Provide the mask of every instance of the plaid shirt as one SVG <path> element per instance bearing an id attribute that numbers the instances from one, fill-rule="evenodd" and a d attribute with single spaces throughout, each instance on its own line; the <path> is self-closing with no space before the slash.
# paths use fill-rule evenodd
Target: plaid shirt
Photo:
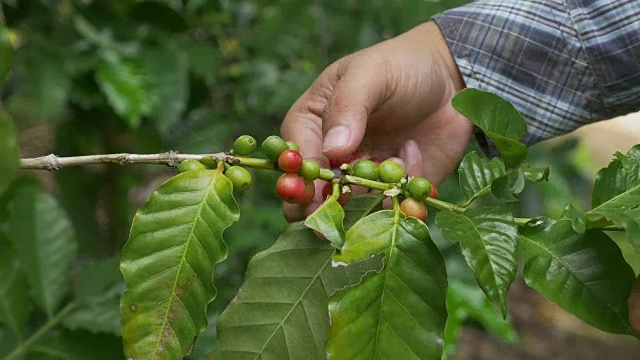
<path id="1" fill-rule="evenodd" d="M 479 0 L 465 6 L 447 11 L 434 18 L 445 36 L 467 86 L 495 93 L 507 99 L 522 112 L 527 120 L 529 129 L 524 141 L 529 144 L 557 135 L 569 132 L 585 124 L 640 110 L 640 0 Z"/>

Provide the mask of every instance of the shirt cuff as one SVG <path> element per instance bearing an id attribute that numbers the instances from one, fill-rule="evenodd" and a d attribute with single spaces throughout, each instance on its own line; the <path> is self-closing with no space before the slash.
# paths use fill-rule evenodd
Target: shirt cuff
<path id="1" fill-rule="evenodd" d="M 511 102 L 524 116 L 528 125 L 528 130 L 522 141 L 529 145 L 544 139 L 569 132 L 580 126 L 595 121 L 603 111 L 603 103 L 597 90 L 597 82 L 590 68 L 586 54 L 572 25 L 572 21 L 562 1 L 544 1 L 480 0 L 459 8 L 450 10 L 434 17 L 448 44 L 467 87 L 475 88 L 494 93 Z"/>

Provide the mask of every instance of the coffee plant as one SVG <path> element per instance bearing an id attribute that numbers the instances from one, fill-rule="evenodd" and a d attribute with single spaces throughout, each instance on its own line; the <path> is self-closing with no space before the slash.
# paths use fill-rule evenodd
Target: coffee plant
<path id="1" fill-rule="evenodd" d="M 512 213 L 512 206 L 527 184 L 546 180 L 550 169 L 529 166 L 526 146 L 519 142 L 527 129 L 523 118 L 511 104 L 490 93 L 468 88 L 451 100 L 454 107 L 482 131 L 502 157 L 488 158 L 473 150 L 459 163 L 458 178 L 465 200 L 457 204 L 438 199 L 434 187 L 427 179 L 408 176 L 391 160 L 348 159 L 333 170 L 321 168 L 312 160 L 304 160 L 294 145 L 272 135 L 264 141 L 255 158 L 256 140 L 248 135 L 240 136 L 230 151 L 210 154 L 115 154 L 72 157 L 49 156 L 18 160 L 10 119 L 3 117 L 3 164 L 3 186 L 9 184 L 17 168 L 55 170 L 63 167 L 101 163 L 137 164 L 146 163 L 176 166 L 180 173 L 160 185 L 136 213 L 119 264 L 127 291 L 119 298 L 124 352 L 127 359 L 179 359 L 189 354 L 198 335 L 209 326 L 216 326 L 217 339 L 212 359 L 275 358 L 306 359 L 441 358 L 448 343 L 455 340 L 455 320 L 448 322 L 448 309 L 465 300 L 463 285 L 448 279 L 444 260 L 425 223 L 428 207 L 435 213 L 435 225 L 447 240 L 458 245 L 486 298 L 507 317 L 506 297 L 521 262 L 526 283 L 550 300 L 594 327 L 616 334 L 634 334 L 629 308 L 635 274 L 607 233 L 622 232 L 632 247 L 640 246 L 640 144 L 625 154 L 617 153 L 609 166 L 599 171 L 594 179 L 591 209 L 585 213 L 568 203 L 561 217 L 519 218 Z M 250 187 L 252 174 L 246 168 L 284 173 L 276 186 L 283 201 L 308 204 L 315 191 L 311 181 L 326 181 L 330 190 L 321 206 L 302 222 L 290 224 L 270 248 L 256 255 L 249 263 L 244 283 L 214 324 L 208 323 L 207 306 L 216 297 L 214 267 L 228 256 L 222 232 L 238 220 L 242 212 L 233 195 Z M 39 260 L 50 263 L 77 250 L 69 241 L 69 225 L 51 196 L 14 181 L 4 193 L 3 238 L 4 273 L 2 322 L 18 330 L 27 311 L 20 302 L 28 290 L 25 279 L 60 281 L 58 274 L 40 274 L 39 263 L 26 264 L 24 274 L 12 258 L 42 246 L 55 256 Z M 59 308 L 63 299 L 62 286 L 36 286 L 30 290 L 35 302 L 48 314 L 51 323 L 82 320 L 82 307 L 96 300 L 78 293 L 78 300 Z M 338 199 L 354 187 L 363 187 L 376 192 L 352 197 L 340 204 Z M 43 334 L 35 333 L 6 358 L 16 358 Z M 81 289 L 105 284 L 91 284 L 91 274 L 83 274 Z M 391 198 L 392 208 L 382 208 L 384 197 Z M 32 231 L 47 228 L 47 233 L 40 236 Z M 43 210 L 34 214 L 31 205 Z"/>
<path id="2" fill-rule="evenodd" d="M 464 319 L 471 318 L 506 342 L 517 338 L 508 320 L 506 296 L 521 263 L 526 284 L 590 325 L 612 333 L 636 335 L 640 285 L 634 286 L 634 272 L 610 236 L 624 237 L 623 251 L 640 245 L 640 145 L 620 154 L 594 177 L 590 211 L 568 203 L 560 215 L 545 210 L 531 218 L 516 217 L 526 183 L 546 182 L 550 169 L 529 163 L 527 148 L 519 142 L 527 127 L 515 108 L 497 96 L 469 88 L 455 97 L 452 105 L 478 127 L 501 158 L 486 158 L 481 151 L 470 151 L 460 163 L 456 176 L 463 199 L 445 201 L 428 179 L 408 175 L 395 162 L 359 154 L 343 159 L 331 159 L 329 169 L 299 155 L 298 146 L 274 135 L 260 124 L 277 124 L 290 104 L 328 60 L 406 29 L 451 6 L 462 5 L 466 0 L 444 1 L 360 2 L 238 1 L 80 1 L 0 0 L 1 15 L 9 27 L 0 26 L 0 83 L 4 81 L 0 131 L 0 359 L 190 359 L 437 358 L 451 356 Z M 17 130 L 50 123 L 57 152 L 77 156 L 48 156 L 19 159 Z M 278 198 L 306 205 L 314 196 L 325 201 L 307 220 L 274 230 L 270 218 L 281 220 L 277 206 L 262 200 Z M 144 183 L 155 164 L 169 166 L 172 177 L 159 186 Z M 146 193 L 132 184 L 153 188 L 133 217 L 128 211 L 129 193 Z M 458 260 L 448 249 L 454 249 L 476 278 L 465 282 L 455 271 Z M 27 176 L 20 169 L 54 170 L 55 179 Z M 358 29 L 351 41 L 339 29 Z M 185 152 L 157 153 L 171 147 Z M 359 189 L 369 189 L 366 195 L 352 195 Z"/>

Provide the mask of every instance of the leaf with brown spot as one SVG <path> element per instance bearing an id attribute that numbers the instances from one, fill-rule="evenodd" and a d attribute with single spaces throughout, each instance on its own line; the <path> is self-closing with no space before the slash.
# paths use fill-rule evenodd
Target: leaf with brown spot
<path id="1" fill-rule="evenodd" d="M 227 257 L 227 249 L 222 238 L 222 231 L 238 219 L 239 209 L 232 195 L 232 182 L 218 170 L 203 170 L 183 173 L 165 182 L 138 211 L 133 221 L 129 240 L 124 247 L 120 267 L 128 290 L 121 299 L 121 306 L 124 350 L 127 358 L 140 359 L 180 359 L 190 351 L 194 339 L 207 325 L 207 307 L 216 294 L 212 276 L 214 266 Z"/>

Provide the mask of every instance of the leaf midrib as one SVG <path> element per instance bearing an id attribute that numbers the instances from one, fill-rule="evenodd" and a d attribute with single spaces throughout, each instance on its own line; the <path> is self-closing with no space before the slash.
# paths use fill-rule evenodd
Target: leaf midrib
<path id="1" fill-rule="evenodd" d="M 614 202 L 623 197 L 629 196 L 629 194 L 635 191 L 640 190 L 640 184 L 624 192 L 613 197 L 605 202 L 590 210 L 586 213 L 586 215 L 590 215 L 598 213 L 604 207 L 606 211 L 606 205 L 608 205 L 613 202 Z"/>
<path id="2" fill-rule="evenodd" d="M 170 311 L 177 296 L 176 293 L 177 284 L 182 270 L 186 262 L 186 255 L 189 248 L 189 244 L 193 241 L 195 228 L 197 227 L 198 222 L 197 220 L 201 218 L 201 214 L 209 194 L 217 179 L 216 174 L 211 178 L 210 182 L 198 207 L 194 221 L 189 233 L 188 239 L 182 254 L 173 285 L 171 291 L 171 295 L 164 316 L 154 351 L 154 357 L 157 356 L 160 348 L 165 330 L 169 324 L 168 319 Z"/>
<path id="3" fill-rule="evenodd" d="M 492 278 L 494 284 L 498 290 L 499 293 L 502 294 L 496 278 L 498 273 L 494 267 L 494 263 L 487 249 L 487 245 L 485 239 L 481 236 L 478 228 L 474 222 L 470 218 L 466 216 L 461 214 L 462 217 L 471 224 L 474 230 L 478 236 L 482 245 L 482 248 L 487 258 L 490 265 L 491 270 L 492 274 L 491 278 Z M 464 242 L 464 238 L 461 242 L 462 243 Z"/>
<path id="4" fill-rule="evenodd" d="M 336 251 L 332 251 L 330 256 L 328 256 L 326 261 L 322 265 L 319 269 L 317 273 L 312 277 L 309 283 L 295 302 L 293 302 L 290 309 L 267 339 L 259 351 L 253 359 L 258 359 L 263 353 L 267 345 L 269 344 L 280 328 L 282 328 L 284 324 L 289 317 L 301 302 L 302 300 L 321 275 L 327 265 L 331 262 L 333 255 Z M 286 351 L 289 351 L 288 347 Z"/>
<path id="5" fill-rule="evenodd" d="M 380 309 L 376 328 L 376 332 L 373 346 L 375 353 L 374 359 L 378 359 L 378 354 L 379 352 L 377 347 L 381 325 L 382 321 L 384 321 L 382 308 L 384 303 L 385 294 L 385 290 L 388 278 L 390 272 L 389 268 L 389 264 L 393 255 L 394 251 L 397 251 L 395 247 L 400 219 L 400 211 L 396 201 L 394 208 L 394 216 L 393 221 L 391 241 L 389 247 L 389 254 L 383 259 L 383 263 L 384 279 L 382 285 L 382 293 L 380 297 Z"/>

